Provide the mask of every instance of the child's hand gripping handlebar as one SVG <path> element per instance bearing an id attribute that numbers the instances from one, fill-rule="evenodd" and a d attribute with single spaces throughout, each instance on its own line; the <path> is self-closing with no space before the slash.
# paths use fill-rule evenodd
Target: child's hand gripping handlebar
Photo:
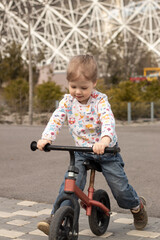
<path id="1" fill-rule="evenodd" d="M 70 146 L 60 146 L 56 145 L 46 144 L 43 151 L 48 152 L 52 150 L 70 151 L 89 152 L 93 152 L 93 148 L 91 147 L 86 147 Z M 106 147 L 105 149 L 105 153 L 116 153 L 120 152 L 120 148 L 116 146 L 112 147 Z M 30 146 L 31 150 L 34 151 L 38 149 L 37 146 L 37 142 L 33 141 Z"/>

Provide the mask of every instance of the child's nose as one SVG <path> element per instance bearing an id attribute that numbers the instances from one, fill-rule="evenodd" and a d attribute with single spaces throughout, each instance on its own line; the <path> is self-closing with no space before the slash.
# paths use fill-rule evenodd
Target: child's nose
<path id="1" fill-rule="evenodd" d="M 81 92 L 81 91 L 78 87 L 76 90 L 76 94 L 80 94 Z"/>

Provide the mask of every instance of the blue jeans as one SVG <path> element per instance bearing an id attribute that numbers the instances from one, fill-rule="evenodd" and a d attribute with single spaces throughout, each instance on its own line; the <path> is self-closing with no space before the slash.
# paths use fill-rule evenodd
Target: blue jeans
<path id="1" fill-rule="evenodd" d="M 79 169 L 79 173 L 76 180 L 76 185 L 83 191 L 86 183 L 87 172 L 85 166 L 83 166 L 83 161 L 84 163 L 85 159 L 89 159 L 99 163 L 100 164 L 102 169 L 102 173 L 104 176 L 110 188 L 115 199 L 120 207 L 126 209 L 131 209 L 139 205 L 139 198 L 136 192 L 133 188 L 128 182 L 127 176 L 126 175 L 124 171 L 124 163 L 120 154 L 118 152 L 117 154 L 107 153 L 100 155 L 89 153 L 75 152 L 75 166 Z M 59 190 L 59 194 L 55 202 L 63 195 L 64 191 L 64 188 L 65 178 Z M 64 205 L 70 205 L 68 200 L 64 201 L 61 206 Z M 54 213 L 54 205 L 53 207 L 52 214 Z M 65 177 L 66 179 L 67 173 L 67 172 L 66 172 Z"/>

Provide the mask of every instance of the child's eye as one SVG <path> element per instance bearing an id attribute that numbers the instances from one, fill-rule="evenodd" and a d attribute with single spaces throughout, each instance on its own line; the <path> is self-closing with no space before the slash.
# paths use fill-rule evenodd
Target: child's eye
<path id="1" fill-rule="evenodd" d="M 70 87 L 75 89 L 76 87 L 77 86 L 72 86 Z"/>
<path id="2" fill-rule="evenodd" d="M 82 90 L 86 90 L 88 88 L 86 87 L 82 87 Z"/>

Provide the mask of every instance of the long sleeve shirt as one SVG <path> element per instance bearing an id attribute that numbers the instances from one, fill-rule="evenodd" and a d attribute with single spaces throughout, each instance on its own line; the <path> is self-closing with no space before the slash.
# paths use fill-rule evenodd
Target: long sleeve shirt
<path id="1" fill-rule="evenodd" d="M 79 102 L 69 94 L 65 94 L 63 99 L 60 101 L 59 106 L 54 112 L 51 117 L 42 135 L 42 139 L 46 139 L 48 140 L 55 141 L 57 135 L 66 119 L 68 120 L 69 130 L 75 142 L 75 146 L 82 146 L 91 147 L 94 143 L 98 142 L 105 136 L 109 136 L 111 140 L 109 147 L 113 147 L 117 141 L 117 136 L 115 130 L 115 121 L 108 99 L 106 95 L 95 90 L 94 89 L 86 105 Z"/>

